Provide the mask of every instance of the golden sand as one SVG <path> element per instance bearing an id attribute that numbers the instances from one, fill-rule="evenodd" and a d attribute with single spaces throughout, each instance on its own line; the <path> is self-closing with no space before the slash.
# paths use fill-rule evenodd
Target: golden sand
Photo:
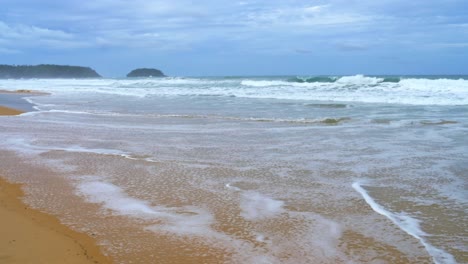
<path id="1" fill-rule="evenodd" d="M 18 115 L 24 112 L 22 111 L 6 107 L 0 106 L 0 116 L 3 115 Z"/>
<path id="2" fill-rule="evenodd" d="M 10 183 L 0 178 L 0 263 L 10 264 L 17 263 L 25 264 L 29 263 L 40 264 L 68 263 L 72 264 L 87 263 L 112 263 L 111 259 L 101 253 L 100 249 L 92 238 L 84 234 L 76 232 L 67 227 L 59 222 L 59 220 L 52 216 L 33 209 L 24 204 L 21 199 L 24 194 L 21 189 L 21 185 Z M 17 115 L 24 112 L 6 107 L 0 106 L 0 115 Z"/>
<path id="3" fill-rule="evenodd" d="M 8 107 L 2 106 L 0 104 L 0 116 L 9 115 L 18 115 L 22 113 L 24 113 L 24 111 L 19 110 Z M 43 93 L 30 90 L 20 90 L 14 91 L 0 90 L 0 94 L 18 94 L 37 95 L 42 95 Z"/>
<path id="4" fill-rule="evenodd" d="M 59 222 L 59 220 L 52 216 L 33 209 L 21 202 L 23 194 L 20 184 L 12 184 L 0 178 L 0 263 L 10 264 L 17 263 L 74 263 L 112 263 L 110 259 L 102 254 L 100 249 L 92 238 L 84 234 L 73 231 Z"/>

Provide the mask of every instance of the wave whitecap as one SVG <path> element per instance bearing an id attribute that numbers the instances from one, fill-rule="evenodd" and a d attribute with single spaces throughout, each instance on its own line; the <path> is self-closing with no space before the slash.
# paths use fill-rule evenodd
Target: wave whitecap
<path id="1" fill-rule="evenodd" d="M 109 96 L 113 95 L 140 98 L 159 96 L 209 96 L 239 98 L 324 101 L 341 103 L 346 102 L 422 105 L 468 105 L 468 80 L 463 79 L 443 78 L 436 79 L 404 77 L 376 77 L 360 75 L 336 77 L 331 76 L 299 77 L 290 78 L 284 77 L 248 78 L 249 77 L 231 79 L 215 78 L 166 78 L 155 80 L 136 79 L 138 80 L 115 79 L 75 80 L 0 80 L 0 88 L 13 90 L 24 89 L 39 89 L 52 94 L 72 98 L 77 94 L 97 94 Z"/>
<path id="2" fill-rule="evenodd" d="M 400 82 L 401 78 L 399 77 L 367 77 L 363 75 L 357 75 L 355 76 L 336 77 L 322 76 L 308 77 L 301 77 L 297 76 L 289 79 L 287 80 L 288 82 L 297 83 L 333 83 L 338 81 L 345 82 L 349 81 L 351 79 L 366 79 L 371 80 L 372 83 L 383 83 L 387 82 L 392 83 L 396 83 Z"/>

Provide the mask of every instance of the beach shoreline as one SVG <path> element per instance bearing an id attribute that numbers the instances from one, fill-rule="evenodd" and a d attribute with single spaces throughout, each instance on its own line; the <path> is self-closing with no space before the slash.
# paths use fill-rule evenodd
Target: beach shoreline
<path id="1" fill-rule="evenodd" d="M 83 233 L 76 232 L 63 224 L 55 217 L 30 207 L 21 200 L 25 194 L 22 189 L 22 185 L 17 183 L 11 183 L 1 176 L 0 178 L 0 263 L 74 263 L 78 264 L 85 263 L 112 263 L 111 259 L 103 254 L 101 249 L 93 238 Z M 0 116 L 10 116 L 19 115 L 25 112 L 24 111 L 0 105 Z M 10 92 L 6 91 L 6 94 L 24 94 L 31 95 L 36 93 L 26 92 Z M 0 94 L 5 93 L 0 90 Z"/>
<path id="2" fill-rule="evenodd" d="M 31 208 L 22 202 L 23 192 L 20 184 L 11 183 L 0 177 L 0 232 L 1 236 L 0 243 L 0 262 L 7 263 L 112 263 L 110 259 L 102 253 L 100 248 L 90 236 L 72 230 L 63 224 L 55 217 Z"/>
<path id="3" fill-rule="evenodd" d="M 18 115 L 23 113 L 37 110 L 35 107 L 35 105 L 29 102 L 26 97 L 40 96 L 49 95 L 48 93 L 38 91 L 30 90 L 4 90 L 0 89 L 0 115 Z"/>
<path id="4" fill-rule="evenodd" d="M 464 100 L 464 93 L 451 94 L 452 88 L 443 89 L 444 84 L 456 86 L 457 80 L 411 80 L 375 85 L 370 77 L 357 76 L 335 83 L 319 84 L 317 90 L 303 89 L 303 84 L 280 86 L 288 82 L 275 77 L 265 80 L 238 79 L 220 83 L 218 78 L 152 80 L 144 83 L 140 80 L 101 79 L 89 81 L 74 80 L 22 81 L 1 83 L 10 90 L 45 88 L 51 95 L 0 94 L 0 105 L 25 111 L 18 116 L 0 117 L 0 174 L 11 183 L 22 183 L 24 204 L 55 217 L 66 226 L 93 239 L 112 260 L 119 263 L 374 263 L 466 263 L 466 251 L 463 247 L 465 229 L 462 221 L 465 217 L 463 184 L 468 170 L 466 149 L 467 105 L 456 105 Z M 315 92 L 328 97 L 341 93 L 345 96 L 332 100 L 314 100 Z M 441 105 L 427 105 L 436 100 L 432 87 L 440 87 Z M 412 86 L 421 87 L 417 92 L 406 93 Z M 323 120 L 347 120 L 331 125 Z M 363 95 L 355 101 L 355 90 Z M 381 102 L 396 97 L 398 102 Z M 389 86 L 397 97 L 388 95 Z"/>
<path id="5" fill-rule="evenodd" d="M 18 110 L 13 108 L 2 106 L 0 104 L 0 116 L 1 116 L 18 115 L 24 113 L 24 111 Z"/>

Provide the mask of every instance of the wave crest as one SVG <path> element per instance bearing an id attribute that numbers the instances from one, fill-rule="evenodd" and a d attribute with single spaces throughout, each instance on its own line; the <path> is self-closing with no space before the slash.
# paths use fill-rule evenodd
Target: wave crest
<path id="1" fill-rule="evenodd" d="M 283 77 L 221 78 L 166 78 L 155 80 L 139 79 L 135 80 L 117 79 L 73 80 L 1 80 L 0 86 L 13 90 L 24 89 L 37 89 L 37 87 L 47 87 L 42 90 L 55 95 L 73 96 L 75 94 L 97 94 L 127 96 L 142 98 L 148 98 L 154 96 L 208 96 L 265 99 L 296 100 L 305 100 L 321 102 L 333 102 L 338 104 L 353 102 L 395 104 L 424 105 L 468 105 L 468 80 L 452 78 L 448 76 L 440 78 L 420 77 L 375 77 L 360 75 L 335 77 L 327 76 L 297 77 L 290 79 Z"/>
<path id="2" fill-rule="evenodd" d="M 337 79 L 336 77 L 318 76 L 317 77 L 303 78 L 299 77 L 295 77 L 288 79 L 288 82 L 305 83 L 332 83 L 336 81 Z"/>
<path id="3" fill-rule="evenodd" d="M 370 77 L 362 75 L 357 75 L 353 76 L 349 76 L 335 77 L 325 76 L 305 77 L 301 77 L 297 76 L 289 79 L 286 81 L 294 83 L 332 83 L 337 82 L 364 83 L 369 83 L 373 84 L 380 83 L 396 83 L 400 82 L 401 78 L 399 77 Z"/>

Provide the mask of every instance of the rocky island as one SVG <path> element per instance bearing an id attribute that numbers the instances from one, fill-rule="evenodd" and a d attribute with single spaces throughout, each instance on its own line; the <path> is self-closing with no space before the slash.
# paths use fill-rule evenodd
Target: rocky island
<path id="1" fill-rule="evenodd" d="M 133 70 L 131 72 L 127 74 L 127 77 L 167 77 L 160 70 L 151 68 L 141 68 Z"/>
<path id="2" fill-rule="evenodd" d="M 38 65 L 0 65 L 0 79 L 10 79 L 33 78 L 97 78 L 101 77 L 96 71 L 88 67 L 61 65 L 43 64 Z"/>

